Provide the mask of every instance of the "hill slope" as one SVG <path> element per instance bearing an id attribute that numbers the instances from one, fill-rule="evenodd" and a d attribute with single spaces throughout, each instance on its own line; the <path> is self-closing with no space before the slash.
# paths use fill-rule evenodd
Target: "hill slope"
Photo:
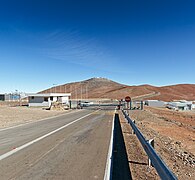
<path id="1" fill-rule="evenodd" d="M 182 84 L 169 86 L 157 87 L 148 85 L 132 86 L 123 85 L 105 78 L 92 78 L 87 80 L 79 82 L 70 83 L 58 86 L 39 92 L 40 93 L 47 93 L 51 92 L 64 93 L 71 93 L 71 98 L 74 99 L 78 99 L 99 98 L 122 99 L 126 96 L 130 96 L 134 99 L 154 99 L 168 101 L 185 99 L 186 100 L 195 100 L 195 84 Z"/>
<path id="2" fill-rule="evenodd" d="M 71 93 L 71 98 L 76 99 L 98 98 L 102 98 L 105 97 L 104 94 L 110 91 L 110 92 L 115 91 L 122 88 L 124 88 L 127 86 L 115 82 L 105 78 L 92 78 L 87 80 L 79 82 L 70 83 L 58 86 L 39 92 L 40 93 L 47 93 L 51 92 L 62 93 Z M 107 97 L 110 98 L 110 97 L 111 96 Z"/>

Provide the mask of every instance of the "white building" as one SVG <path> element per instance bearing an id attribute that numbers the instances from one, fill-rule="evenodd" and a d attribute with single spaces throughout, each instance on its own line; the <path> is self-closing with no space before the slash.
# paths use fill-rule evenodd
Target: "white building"
<path id="1" fill-rule="evenodd" d="M 60 102 L 64 104 L 69 104 L 69 99 L 71 95 L 70 93 L 46 93 L 44 94 L 28 94 L 28 101 L 29 107 L 50 107 L 53 101 L 54 102 Z"/>
<path id="2" fill-rule="evenodd" d="M 155 100 L 146 100 L 145 103 L 145 105 L 152 107 L 165 107 L 165 106 L 167 103 L 163 101 Z"/>
<path id="3" fill-rule="evenodd" d="M 193 110 L 193 105 L 192 101 L 176 101 L 172 102 L 169 102 L 167 105 L 168 108 L 176 110 Z"/>
<path id="4" fill-rule="evenodd" d="M 195 110 L 195 101 L 193 101 L 192 104 L 192 110 Z"/>

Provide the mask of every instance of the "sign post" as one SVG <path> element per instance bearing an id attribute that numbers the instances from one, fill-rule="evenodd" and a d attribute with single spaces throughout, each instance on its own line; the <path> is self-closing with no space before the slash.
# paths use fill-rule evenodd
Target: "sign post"
<path id="1" fill-rule="evenodd" d="M 130 101 L 131 103 L 131 99 L 128 95 L 127 97 L 126 95 L 125 100 L 127 103 L 127 109 L 129 109 L 130 108 L 131 110 L 131 105 Z"/>

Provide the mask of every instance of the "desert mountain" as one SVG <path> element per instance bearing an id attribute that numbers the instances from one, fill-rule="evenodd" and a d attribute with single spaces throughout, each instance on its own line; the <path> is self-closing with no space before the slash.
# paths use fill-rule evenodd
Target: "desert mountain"
<path id="1" fill-rule="evenodd" d="M 102 98 L 117 99 L 122 99 L 126 96 L 128 95 L 134 99 L 154 99 L 167 101 L 178 100 L 195 100 L 195 84 L 183 84 L 167 86 L 157 87 L 149 85 L 131 86 L 121 84 L 105 78 L 93 78 L 83 81 L 65 84 L 50 88 L 40 92 L 38 93 L 49 93 L 53 92 L 60 93 L 71 93 L 71 98 L 74 99 Z"/>

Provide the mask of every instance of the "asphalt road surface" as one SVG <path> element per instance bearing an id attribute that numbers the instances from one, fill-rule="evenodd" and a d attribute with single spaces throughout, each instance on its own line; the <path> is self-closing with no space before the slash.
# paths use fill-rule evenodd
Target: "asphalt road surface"
<path id="1" fill-rule="evenodd" d="M 76 180 L 97 179 L 103 179 L 105 171 L 108 150 L 111 132 L 111 128 L 113 119 L 114 110 L 87 110 L 87 109 L 69 113 L 58 117 L 24 125 L 4 130 L 0 129 L 0 180 L 15 179 L 23 180 L 32 179 L 60 179 Z"/>

